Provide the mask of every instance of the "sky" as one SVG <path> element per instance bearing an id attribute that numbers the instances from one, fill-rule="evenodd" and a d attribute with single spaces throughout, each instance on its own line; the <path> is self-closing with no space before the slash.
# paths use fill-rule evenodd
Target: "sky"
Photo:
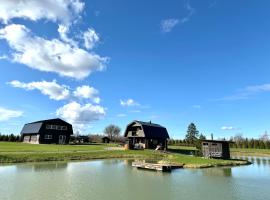
<path id="1" fill-rule="evenodd" d="M 257 138 L 266 131 L 270 131 L 270 57 L 270 24 L 268 20 L 270 16 L 270 1 L 240 0 L 150 0 L 146 1 L 118 0 L 46 0 L 42 1 L 34 0 L 0 0 L 0 133 L 5 134 L 18 134 L 25 123 L 45 119 L 59 117 L 73 124 L 74 131 L 83 134 L 101 134 L 108 124 L 117 124 L 124 131 L 127 124 L 134 120 L 151 121 L 165 126 L 172 138 L 184 138 L 189 123 L 194 122 L 200 132 L 209 137 L 213 132 L 214 138 L 229 138 L 237 134 Z"/>

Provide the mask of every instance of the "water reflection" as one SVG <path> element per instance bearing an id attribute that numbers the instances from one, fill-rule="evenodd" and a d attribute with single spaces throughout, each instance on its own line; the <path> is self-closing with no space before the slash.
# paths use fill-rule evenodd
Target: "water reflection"
<path id="1" fill-rule="evenodd" d="M 232 176 L 232 169 L 230 168 L 220 168 L 216 167 L 218 168 L 212 168 L 202 169 L 202 174 L 205 176 L 217 176 L 228 177 Z"/>
<path id="2" fill-rule="evenodd" d="M 198 169 L 181 169 L 172 171 L 172 173 L 166 173 L 141 170 L 131 167 L 132 160 L 100 160 L 81 162 L 61 162 L 39 163 L 23 164 L 0 167 L 0 200 L 24 200 L 32 199 L 45 200 L 49 199 L 62 200 L 69 199 L 82 200 L 86 199 L 103 200 L 125 200 L 150 199 L 161 200 L 165 199 L 176 200 L 182 199 L 197 200 L 203 199 L 214 200 L 228 200 L 235 199 L 240 200 L 269 199 L 270 165 L 270 157 L 234 157 L 237 159 L 246 159 L 254 163 L 252 165 L 233 167 Z"/>
<path id="3" fill-rule="evenodd" d="M 237 159 L 247 160 L 250 161 L 254 165 L 268 167 L 270 164 L 270 157 L 261 157 L 245 156 L 236 156 L 232 158 Z"/>
<path id="4" fill-rule="evenodd" d="M 63 162 L 50 162 L 46 163 L 39 163 L 23 164 L 17 165 L 16 168 L 18 171 L 22 171 L 29 170 L 38 172 L 41 171 L 47 171 L 62 170 L 67 168 L 68 164 L 69 163 Z"/>

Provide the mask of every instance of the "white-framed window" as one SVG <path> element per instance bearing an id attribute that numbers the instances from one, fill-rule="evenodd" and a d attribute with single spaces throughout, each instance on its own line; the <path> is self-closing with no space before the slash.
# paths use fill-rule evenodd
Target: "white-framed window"
<path id="1" fill-rule="evenodd" d="M 46 129 L 51 129 L 51 125 L 46 125 Z"/>
<path id="2" fill-rule="evenodd" d="M 46 139 L 52 139 L 52 135 L 49 135 L 47 134 L 43 137 Z"/>
<path id="3" fill-rule="evenodd" d="M 59 130 L 67 130 L 67 126 L 53 125 L 46 125 L 46 129 Z"/>

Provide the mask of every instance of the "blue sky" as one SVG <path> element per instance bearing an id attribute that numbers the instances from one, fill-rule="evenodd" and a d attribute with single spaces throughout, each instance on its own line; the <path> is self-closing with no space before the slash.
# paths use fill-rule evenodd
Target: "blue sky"
<path id="1" fill-rule="evenodd" d="M 182 1 L 178 0 L 164 1 L 91 0 L 87 1 L 73 0 L 49 0 L 40 2 L 33 0 L 25 1 L 17 0 L 0 2 L 0 89 L 1 93 L 0 104 L 0 133 L 19 133 L 24 123 L 49 118 L 60 117 L 72 123 L 81 134 L 102 133 L 105 126 L 111 123 L 119 125 L 124 130 L 126 125 L 133 119 L 156 122 L 166 126 L 172 138 L 183 138 L 189 122 L 195 122 L 200 132 L 208 136 L 213 133 L 215 138 L 228 137 L 238 134 L 248 137 L 258 137 L 266 131 L 270 131 L 270 82 L 269 77 L 270 25 L 267 20 L 270 16 L 270 1 L 240 0 L 236 1 L 228 0 Z"/>

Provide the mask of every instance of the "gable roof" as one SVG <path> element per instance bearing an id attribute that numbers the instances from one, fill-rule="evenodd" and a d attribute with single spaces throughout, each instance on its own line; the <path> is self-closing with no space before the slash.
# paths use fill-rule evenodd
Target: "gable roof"
<path id="1" fill-rule="evenodd" d="M 25 134 L 26 133 L 30 134 L 34 133 L 38 133 L 43 123 L 41 122 L 37 122 L 39 123 L 33 123 L 25 124 L 21 132 L 21 134 Z"/>
<path id="2" fill-rule="evenodd" d="M 39 133 L 39 132 L 41 128 L 43 123 L 48 122 L 63 122 L 67 124 L 70 124 L 68 123 L 63 120 L 59 118 L 54 118 L 56 119 L 50 119 L 37 121 L 25 124 L 20 134 L 30 134 Z"/>
<path id="3" fill-rule="evenodd" d="M 208 142 L 221 143 L 235 143 L 231 141 L 221 140 L 210 140 L 204 139 L 206 140 L 201 140 L 201 142 Z"/>
<path id="4" fill-rule="evenodd" d="M 54 119 L 49 119 L 37 121 L 29 123 L 28 124 L 42 123 L 47 122 L 53 121 L 56 122 L 54 121 L 63 122 L 69 124 L 69 123 L 59 118 L 52 118 Z"/>
<path id="5" fill-rule="evenodd" d="M 136 120 L 127 125 L 127 127 L 124 136 L 127 137 L 129 127 L 137 123 L 138 124 L 141 126 L 145 136 L 145 138 L 155 138 L 164 139 L 168 139 L 170 138 L 166 128 L 158 124 L 157 124 L 150 122 L 145 122 Z"/>

